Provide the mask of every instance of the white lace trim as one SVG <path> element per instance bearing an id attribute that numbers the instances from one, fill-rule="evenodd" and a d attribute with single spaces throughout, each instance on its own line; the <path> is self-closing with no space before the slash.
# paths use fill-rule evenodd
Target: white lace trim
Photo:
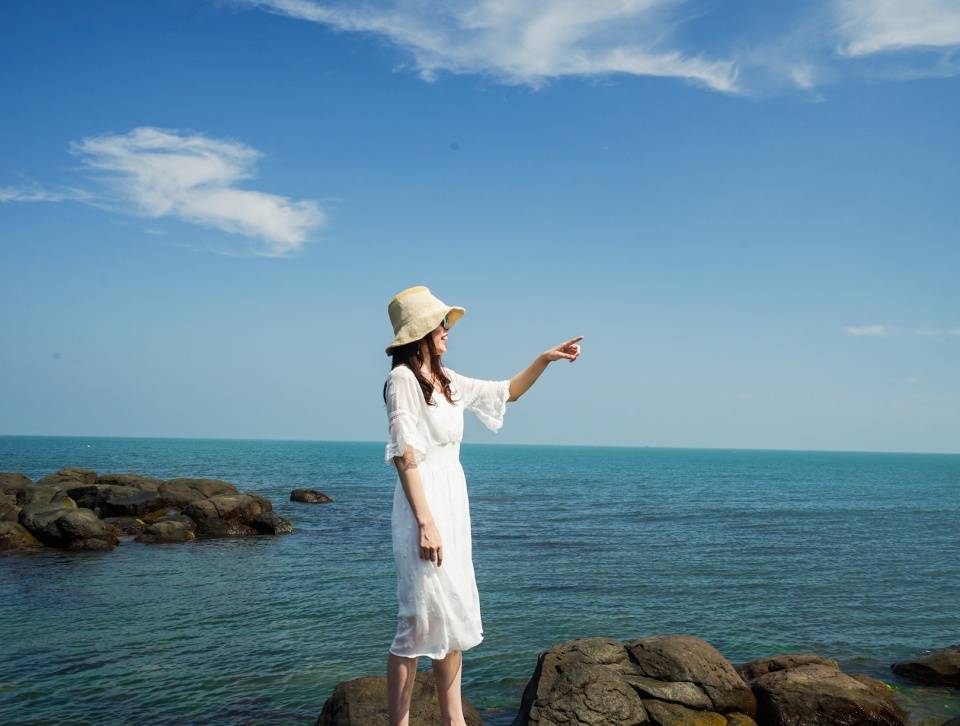
<path id="1" fill-rule="evenodd" d="M 496 433 L 502 426 L 509 394 L 510 379 L 500 381 L 497 381 L 493 387 L 477 397 L 473 404 L 472 409 L 479 420 L 490 430 Z"/>
<path id="2" fill-rule="evenodd" d="M 422 462 L 427 456 L 428 446 L 426 438 L 418 429 L 416 418 L 410 413 L 404 410 L 398 410 L 391 415 L 389 423 L 389 439 L 385 448 L 385 463 L 393 465 L 393 456 L 403 457 L 408 444 L 413 450 L 416 463 Z"/>

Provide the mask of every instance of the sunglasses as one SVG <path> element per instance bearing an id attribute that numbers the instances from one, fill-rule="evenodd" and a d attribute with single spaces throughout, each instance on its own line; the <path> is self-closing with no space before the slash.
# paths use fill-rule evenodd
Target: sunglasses
<path id="1" fill-rule="evenodd" d="M 448 330 L 450 329 L 450 325 L 447 316 L 445 316 L 441 322 L 440 324 L 442 325 L 444 330 Z"/>

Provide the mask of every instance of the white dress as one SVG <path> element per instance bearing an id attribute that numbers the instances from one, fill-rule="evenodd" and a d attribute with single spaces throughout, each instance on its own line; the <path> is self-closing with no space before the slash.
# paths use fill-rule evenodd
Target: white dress
<path id="1" fill-rule="evenodd" d="M 433 405 L 428 406 L 414 373 L 404 364 L 389 371 L 386 388 L 389 439 L 385 451 L 385 462 L 394 467 L 393 456 L 403 456 L 406 446 L 413 448 L 427 504 L 441 536 L 442 565 L 420 558 L 419 529 L 398 474 L 395 487 L 392 512 L 392 537 L 397 576 L 397 630 L 389 652 L 405 657 L 424 656 L 442 660 L 450 651 L 471 649 L 483 640 L 480 605 L 472 558 L 472 537 L 467 484 L 459 458 L 464 410 L 472 410 L 485 426 L 496 433 L 501 427 L 508 397 L 510 380 L 483 380 L 464 377 L 446 367 L 455 403 L 449 403 L 441 391 L 433 391 Z"/>

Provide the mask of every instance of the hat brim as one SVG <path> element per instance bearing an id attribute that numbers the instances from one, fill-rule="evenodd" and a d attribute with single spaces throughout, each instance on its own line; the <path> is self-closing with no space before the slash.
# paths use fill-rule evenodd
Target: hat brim
<path id="1" fill-rule="evenodd" d="M 466 311 L 465 308 L 458 306 L 448 306 L 444 314 L 438 317 L 431 328 L 432 332 L 442 321 L 445 316 L 448 320 L 449 327 L 452 328 L 464 315 Z M 408 339 L 403 336 L 398 336 L 391 344 L 386 347 L 385 351 L 387 355 L 392 355 L 393 349 L 419 339 L 420 338 Z"/>

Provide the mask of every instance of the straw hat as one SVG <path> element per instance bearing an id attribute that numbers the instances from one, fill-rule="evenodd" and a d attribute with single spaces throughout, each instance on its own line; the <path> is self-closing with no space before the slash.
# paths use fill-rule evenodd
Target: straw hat
<path id="1" fill-rule="evenodd" d="M 435 297 L 426 286 L 419 285 L 407 288 L 393 296 L 388 305 L 388 312 L 395 335 L 394 339 L 386 349 L 386 355 L 392 355 L 392 348 L 420 339 L 432 331 L 447 317 L 449 326 L 452 327 L 465 313 L 465 308 L 457 306 L 450 306 Z"/>

